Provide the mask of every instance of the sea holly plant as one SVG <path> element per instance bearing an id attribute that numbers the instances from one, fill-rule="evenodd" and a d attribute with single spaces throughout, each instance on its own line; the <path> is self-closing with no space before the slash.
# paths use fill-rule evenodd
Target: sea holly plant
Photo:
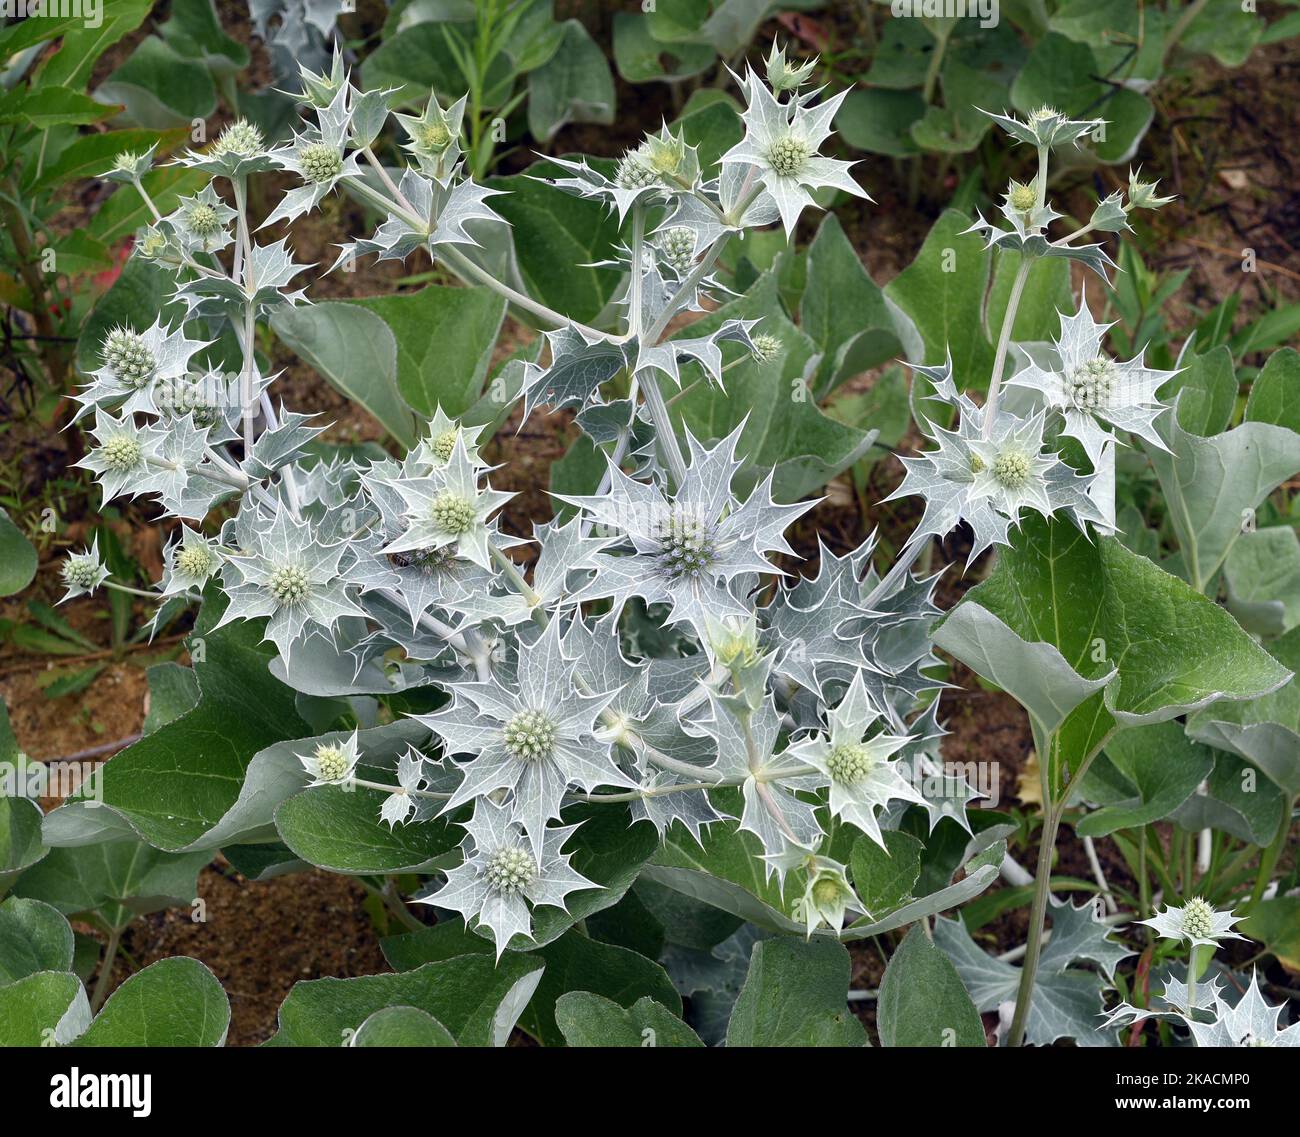
<path id="1" fill-rule="evenodd" d="M 934 446 L 909 464 L 900 495 L 925 497 L 924 518 L 893 564 L 877 566 L 875 537 L 842 554 L 821 546 L 816 576 L 796 577 L 792 530 L 816 503 L 782 500 L 773 469 L 754 477 L 743 426 L 709 432 L 681 412 L 695 390 L 728 392 L 729 366 L 784 358 L 780 332 L 749 316 L 692 319 L 725 301 L 722 255 L 749 231 L 779 225 L 786 236 L 828 191 L 865 196 L 849 164 L 822 154 L 838 102 L 806 88 L 807 69 L 744 70 L 739 141 L 707 164 L 683 132 L 664 125 L 610 165 L 570 158 L 548 166 L 548 191 L 604 206 L 619 230 L 606 267 L 620 277 L 609 319 L 577 320 L 488 270 L 485 252 L 507 240 L 507 196 L 474 180 L 463 161 L 457 108 L 398 123 L 396 168 L 376 151 L 389 124 L 384 92 L 357 90 L 339 59 L 327 74 L 303 74 L 303 125 L 278 148 L 241 121 L 180 162 L 212 179 L 194 199 L 154 218 L 136 254 L 173 277 L 179 324 L 151 312 L 107 334 L 81 400 L 93 429 L 86 461 L 107 498 L 145 496 L 177 522 L 157 600 L 197 602 L 194 683 L 182 712 L 107 764 L 100 802 L 73 799 L 45 818 L 46 843 L 71 847 L 130 836 L 176 856 L 218 849 L 259 875 L 309 864 L 357 876 L 410 932 L 399 974 L 347 981 L 378 1012 L 443 963 L 482 989 L 492 1022 L 436 1021 L 458 1040 L 502 1042 L 517 1019 L 543 1040 L 655 1021 L 684 1038 L 678 992 L 657 962 L 641 959 L 645 997 L 623 1016 L 550 987 L 618 948 L 586 933 L 644 888 L 672 891 L 762 935 L 725 1031 L 729 1045 L 809 1040 L 861 1044 L 864 1028 L 845 1009 L 849 942 L 905 928 L 974 899 L 998 876 L 1010 826 L 969 806 L 977 791 L 942 765 L 936 692 L 944 685 L 935 643 L 1025 703 L 1044 765 L 1043 851 L 1011 1042 L 1020 1042 L 1034 996 L 1055 834 L 1074 785 L 1114 731 L 1278 688 L 1289 674 L 1221 609 L 1115 539 L 1114 448 L 1151 433 L 1163 377 L 1135 362 L 1111 365 L 1082 307 L 1054 349 L 1011 343 L 1016 313 L 1032 264 L 1053 257 L 1105 274 L 1101 247 L 1073 243 L 1088 228 L 1114 232 L 1152 193 L 1105 202 L 1085 229 L 1052 241 L 1046 191 L 1049 154 L 1094 126 L 1045 109 L 1007 129 L 1039 152 L 1035 185 L 1011 188 L 1001 225 L 976 225 L 988 245 L 1018 257 L 990 377 L 918 364 L 917 381 L 958 417 L 955 428 L 920 424 Z M 374 212 L 375 228 L 343 239 L 330 272 L 425 251 L 442 270 L 495 293 L 547 333 L 494 397 L 530 415 L 571 408 L 594 462 L 587 484 L 554 495 L 561 518 L 521 522 L 489 456 L 508 406 L 474 418 L 431 408 L 398 455 L 321 446 L 322 425 L 278 403 L 257 332 L 313 307 L 289 238 L 260 238 L 270 221 L 290 223 L 342 193 Z M 901 1010 L 908 985 L 932 982 L 964 1043 L 984 1044 L 960 965 L 914 931 L 892 961 L 881 1037 L 929 1039 Z M 991 575 L 933 631 L 937 574 L 915 568 L 932 541 L 964 522 L 998 556 Z M 1119 948 L 1070 909 L 1057 923 L 1060 972 L 1095 963 L 1111 978 Z M 238 367 L 192 401 L 173 396 L 192 355 L 222 337 L 237 345 Z M 335 1021 L 317 989 L 302 985 L 281 1015 L 283 1041 L 323 1041 Z M 76 594 L 112 586 L 91 549 L 68 564 L 64 580 Z M 766 1010 L 792 974 L 806 977 L 808 1005 L 776 1024 Z M 297 181 L 263 218 L 251 213 L 271 171 Z M 422 152 L 435 120 L 447 137 L 437 156 Z M 432 929 L 414 915 L 398 890 L 438 918 Z M 790 378 L 799 403 L 815 368 Z M 139 162 L 126 175 L 148 202 Z M 398 430 L 415 419 L 393 398 Z"/>

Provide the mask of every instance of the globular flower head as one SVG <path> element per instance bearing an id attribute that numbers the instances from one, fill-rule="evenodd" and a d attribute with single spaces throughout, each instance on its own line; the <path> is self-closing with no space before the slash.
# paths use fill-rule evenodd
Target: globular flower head
<path id="1" fill-rule="evenodd" d="M 95 425 L 89 433 L 96 443 L 76 465 L 92 471 L 99 480 L 105 503 L 125 492 L 136 495 L 158 492 L 163 488 L 169 477 L 161 451 L 165 437 L 164 432 L 152 426 L 144 427 L 137 426 L 132 415 L 115 416 L 100 409 L 96 414 Z"/>
<path id="2" fill-rule="evenodd" d="M 130 183 L 139 179 L 152 168 L 154 154 L 156 150 L 156 144 L 142 151 L 122 151 L 115 156 L 113 164 L 103 176 L 109 180 Z"/>
<path id="3" fill-rule="evenodd" d="M 298 147 L 298 159 L 304 180 L 316 183 L 329 182 L 341 173 L 343 165 L 343 156 L 340 150 L 323 142 L 310 142 Z"/>
<path id="4" fill-rule="evenodd" d="M 826 926 L 838 933 L 843 928 L 847 913 L 851 910 L 861 913 L 863 909 L 847 878 L 845 866 L 829 858 L 819 856 L 811 858 L 807 868 L 807 884 L 798 904 L 798 911 L 806 925 L 806 935 L 810 936 L 819 927 Z"/>
<path id="5" fill-rule="evenodd" d="M 659 232 L 656 241 L 664 261 L 672 270 L 680 275 L 685 275 L 694 263 L 696 254 L 696 231 L 688 226 L 675 226 Z"/>
<path id="6" fill-rule="evenodd" d="M 852 163 L 821 156 L 817 151 L 831 132 L 831 123 L 847 92 L 843 92 L 814 107 L 809 105 L 810 97 L 793 96 L 783 103 L 750 67 L 741 83 L 748 105 L 742 117 L 746 127 L 746 135 L 721 158 L 722 165 L 744 165 L 756 168 L 761 185 L 776 206 L 788 235 L 792 232 L 803 209 L 815 203 L 811 191 L 821 188 L 834 188 L 861 197 L 867 196 L 847 173 Z"/>
<path id="7" fill-rule="evenodd" d="M 93 537 L 89 546 L 79 553 L 70 553 L 61 568 L 61 573 L 66 589 L 60 603 L 72 598 L 94 592 L 110 574 L 102 562 L 97 549 L 97 537 Z"/>
<path id="8" fill-rule="evenodd" d="M 223 129 L 211 148 L 212 154 L 218 156 L 233 156 L 241 158 L 252 158 L 260 154 L 264 148 L 264 139 L 260 128 L 241 117 Z"/>
<path id="9" fill-rule="evenodd" d="M 1017 182 L 1013 180 L 1008 188 L 1007 199 L 1008 205 L 1018 213 L 1030 213 L 1037 207 L 1037 193 L 1034 186 Z"/>
<path id="10" fill-rule="evenodd" d="M 117 327 L 109 332 L 104 341 L 102 349 L 105 365 L 123 385 L 138 388 L 147 384 L 152 377 L 155 365 L 155 358 L 149 346 L 141 335 L 127 328 Z"/>
<path id="11" fill-rule="evenodd" d="M 220 569 L 221 559 L 214 542 L 186 524 L 180 527 L 180 540 L 171 545 L 164 558 L 164 572 L 161 590 L 162 595 L 170 595 L 200 589 Z"/>
<path id="12" fill-rule="evenodd" d="M 177 209 L 168 219 L 177 238 L 187 250 L 197 248 L 207 252 L 219 250 L 231 241 L 228 225 L 238 215 L 218 195 L 213 185 L 210 181 L 197 195 L 180 199 Z"/>
<path id="13" fill-rule="evenodd" d="M 1043 105 L 1035 109 L 1023 120 L 1007 115 L 983 111 L 1015 139 L 1042 149 L 1054 148 L 1075 142 L 1084 135 L 1094 131 L 1103 124 L 1101 119 L 1072 120 L 1054 107 Z"/>
<path id="14" fill-rule="evenodd" d="M 830 788 L 829 802 L 832 813 L 860 829 L 883 847 L 884 842 L 875 812 L 896 798 L 921 803 L 921 795 L 902 775 L 898 766 L 891 758 L 912 740 L 907 735 L 895 735 L 881 729 L 881 716 L 869 697 L 860 672 L 855 672 L 854 678 L 838 706 L 828 714 L 828 731 L 815 733 L 789 748 L 790 758 L 814 767 L 823 775 L 822 783 Z"/>
<path id="15" fill-rule="evenodd" d="M 318 743 L 309 754 L 299 754 L 298 759 L 311 778 L 309 785 L 314 786 L 331 784 L 342 785 L 348 782 L 353 775 L 359 758 L 357 733 L 355 730 L 350 737 Z"/>
<path id="16" fill-rule="evenodd" d="M 1130 169 L 1128 184 L 1128 200 L 1130 208 L 1151 209 L 1158 209 L 1175 199 L 1172 195 L 1163 197 L 1157 195 L 1158 180 L 1150 181 L 1144 181 L 1141 177 L 1140 167 L 1136 172 Z"/>
<path id="17" fill-rule="evenodd" d="M 1239 919 L 1229 911 L 1220 912 L 1201 897 L 1193 897 L 1180 908 L 1170 905 L 1151 919 L 1139 922 L 1154 928 L 1161 937 L 1182 940 L 1191 945 L 1217 946 L 1222 939 L 1240 939 L 1244 938 L 1230 929 Z"/>
<path id="18" fill-rule="evenodd" d="M 546 829 L 539 844 L 531 842 L 509 808 L 485 797 L 476 802 L 473 817 L 463 825 L 467 832 L 462 865 L 447 872 L 445 883 L 415 898 L 419 901 L 461 912 L 468 923 L 487 930 L 494 942 L 498 959 L 516 935 L 526 940 L 532 933 L 531 908 L 539 905 L 565 908 L 569 892 L 599 887 L 570 867 L 570 855 L 560 851 L 578 826 L 559 826 Z"/>
<path id="19" fill-rule="evenodd" d="M 765 363 L 779 355 L 783 347 L 780 337 L 766 333 L 760 333 L 753 336 L 751 342 L 751 355 L 758 363 Z"/>

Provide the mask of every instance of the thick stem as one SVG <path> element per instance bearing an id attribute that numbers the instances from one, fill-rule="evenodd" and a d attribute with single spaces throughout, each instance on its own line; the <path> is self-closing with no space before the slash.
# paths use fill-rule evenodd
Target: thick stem
<path id="1" fill-rule="evenodd" d="M 1256 878 L 1245 912 L 1249 913 L 1260 903 L 1274 869 L 1285 847 L 1290 834 L 1294 802 L 1288 802 L 1277 834 L 1272 842 L 1266 848 L 1261 858 Z"/>
<path id="2" fill-rule="evenodd" d="M 685 480 L 687 471 L 686 462 L 656 375 L 649 368 L 640 375 L 641 386 L 645 403 L 654 425 L 660 449 L 671 474 L 674 487 L 680 487 Z"/>
<path id="3" fill-rule="evenodd" d="M 113 969 L 121 938 L 121 929 L 114 929 L 109 935 L 95 986 L 90 1001 L 90 1008 L 93 1014 L 100 1009 L 107 997 Z"/>
<path id="4" fill-rule="evenodd" d="M 982 434 L 985 439 L 990 438 L 997 412 L 997 406 L 1005 363 L 1015 319 L 1032 263 L 1031 259 L 1022 256 L 1011 289 L 998 340 L 987 398 L 985 403 Z"/>
<path id="5" fill-rule="evenodd" d="M 1053 851 L 1062 811 L 1058 806 L 1045 812 L 1036 870 L 1035 889 L 1031 912 L 1025 959 L 1022 969 L 1014 1016 L 1008 1037 L 1008 1046 L 1022 1046 L 1041 951 L 1047 907 L 1050 894 L 1050 881 Z"/>

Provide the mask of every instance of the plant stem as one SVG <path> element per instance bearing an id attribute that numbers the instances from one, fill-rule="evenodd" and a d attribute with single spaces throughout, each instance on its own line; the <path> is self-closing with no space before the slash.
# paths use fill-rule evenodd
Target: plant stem
<path id="1" fill-rule="evenodd" d="M 101 963 L 99 972 L 90 1002 L 90 1008 L 93 1014 L 100 1009 L 107 996 L 114 964 L 120 944 L 121 936 L 121 929 L 115 929 L 110 932 Z"/>
<path id="2" fill-rule="evenodd" d="M 1058 828 L 1063 810 L 1058 806 L 1045 812 L 1036 869 L 1035 890 L 1031 908 L 1029 934 L 1013 1020 L 1008 1037 L 1008 1046 L 1023 1046 L 1028 1014 L 1042 945 L 1046 912 L 1050 891 L 1050 878 L 1052 858 Z"/>
<path id="3" fill-rule="evenodd" d="M 645 404 L 650 414 L 655 428 L 660 449 L 671 474 L 674 487 L 680 487 L 686 479 L 687 468 L 684 455 L 672 424 L 671 418 L 656 376 L 650 368 L 639 374 Z"/>
<path id="4" fill-rule="evenodd" d="M 1288 802 L 1277 834 L 1272 842 L 1266 848 L 1261 858 L 1256 878 L 1245 912 L 1250 913 L 1261 901 L 1271 876 L 1290 835 L 1294 802 Z"/>
<path id="5" fill-rule="evenodd" d="M 1002 324 L 996 350 L 987 398 L 985 402 L 982 435 L 987 440 L 991 435 L 996 414 L 1005 361 L 1017 312 L 1032 263 L 1031 259 L 1022 254 L 1012 286 Z"/>

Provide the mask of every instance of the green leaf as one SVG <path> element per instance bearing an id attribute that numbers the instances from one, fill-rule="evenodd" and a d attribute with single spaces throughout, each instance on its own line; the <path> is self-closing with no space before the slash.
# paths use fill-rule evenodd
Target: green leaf
<path id="1" fill-rule="evenodd" d="M 96 90 L 96 96 L 103 102 L 120 104 L 125 108 L 121 117 L 126 124 L 156 129 L 187 127 L 195 120 L 206 119 L 217 108 L 216 88 L 209 72 L 183 56 L 160 38 L 150 37 L 142 41 L 122 64 L 112 72 Z"/>
<path id="2" fill-rule="evenodd" d="M 800 304 L 800 327 L 813 341 L 822 356 L 815 388 L 819 398 L 849 377 L 898 356 L 902 348 L 880 288 L 870 278 L 835 215 L 827 213 L 808 251 L 807 282 Z"/>
<path id="3" fill-rule="evenodd" d="M 920 874 L 922 850 L 921 841 L 898 830 L 884 831 L 885 849 L 867 835 L 860 836 L 854 844 L 850 863 L 853 887 L 866 910 L 873 919 L 880 919 L 913 899 L 913 892 Z"/>
<path id="4" fill-rule="evenodd" d="M 649 18 L 645 12 L 615 12 L 613 19 L 613 57 L 620 76 L 629 83 L 640 83 L 657 80 L 674 81 L 700 74 L 710 66 L 717 56 L 709 45 L 688 43 L 668 45 L 654 38 L 651 32 Z"/>
<path id="5" fill-rule="evenodd" d="M 267 669 L 274 649 L 261 641 L 262 622 L 240 621 L 214 631 L 208 630 L 217 619 L 216 600 L 206 602 L 197 629 L 189 642 L 201 698 L 196 706 L 115 756 L 101 771 L 101 804 L 93 808 L 74 800 L 51 812 L 46 821 L 49 841 L 77 844 L 94 837 L 95 830 L 111 826 L 120 834 L 132 831 L 163 850 L 216 848 L 205 839 L 239 799 L 249 764 L 259 751 L 287 738 L 302 738 L 313 733 L 297 714 L 294 691 L 271 676 Z"/>
<path id="6" fill-rule="evenodd" d="M 935 222 L 915 260 L 885 287 L 884 295 L 910 317 L 922 339 L 922 355 L 913 361 L 933 365 L 942 364 L 950 352 L 956 374 L 964 376 L 967 389 L 981 391 L 987 388 L 994 353 L 983 329 L 984 299 L 991 271 L 991 255 L 978 235 L 962 233 L 971 226 L 970 217 L 949 209 Z"/>
<path id="7" fill-rule="evenodd" d="M 1214 767 L 1214 751 L 1189 739 L 1180 723 L 1170 721 L 1119 731 L 1089 769 L 1080 791 L 1084 799 L 1101 803 L 1101 807 L 1081 819 L 1074 827 L 1079 836 L 1101 837 L 1121 829 L 1136 828 L 1167 817 L 1184 804 Z"/>
<path id="8" fill-rule="evenodd" d="M 627 949 L 593 940 L 576 930 L 572 930 L 535 954 L 545 961 L 546 968 L 540 983 L 520 1021 L 520 1026 L 544 1045 L 562 1045 L 565 1037 L 556 1020 L 556 1003 L 563 995 L 577 990 L 604 996 L 623 1007 L 630 1007 L 643 998 L 650 998 L 665 1006 L 675 1015 L 681 1015 L 681 1000 L 667 973 L 658 963 Z"/>
<path id="9" fill-rule="evenodd" d="M 42 131 L 65 125 L 89 125 L 112 116 L 118 108 L 97 101 L 82 93 L 65 87 L 45 87 L 32 92 L 21 86 L 0 96 L 0 124 L 25 124 Z"/>
<path id="10" fill-rule="evenodd" d="M 149 689 L 149 709 L 143 725 L 143 733 L 149 734 L 194 708 L 200 700 L 200 690 L 194 669 L 172 662 L 166 662 L 149 667 L 146 672 Z"/>
<path id="11" fill-rule="evenodd" d="M 1188 579 L 1199 592 L 1207 587 L 1235 542 L 1252 521 L 1255 510 L 1276 487 L 1300 470 L 1300 434 L 1281 426 L 1246 421 L 1234 429 L 1206 439 L 1186 432 L 1175 417 L 1166 415 L 1157 426 L 1168 450 L 1145 446 L 1163 490 Z"/>
<path id="12" fill-rule="evenodd" d="M 28 976 L 0 989 L 0 1047 L 36 1047 L 71 1043 L 90 1023 L 91 1015 L 85 991 L 77 976 L 68 972 L 43 971 Z"/>
<path id="13" fill-rule="evenodd" d="M 136 840 L 105 840 L 93 845 L 51 849 L 46 857 L 25 872 L 14 887 L 13 895 L 42 900 L 70 918 L 85 918 L 108 932 L 121 931 L 138 917 L 173 906 L 189 906 L 198 893 L 197 876 L 210 860 L 208 852 L 176 854 L 163 852 Z"/>
<path id="14" fill-rule="evenodd" d="M 431 417 L 438 407 L 453 417 L 463 414 L 481 395 L 506 308 L 505 301 L 486 287 L 449 287 L 430 285 L 417 292 L 364 298 L 351 301 L 380 317 L 391 332 L 396 351 L 396 384 L 401 399 L 420 416 Z"/>
<path id="15" fill-rule="evenodd" d="M 1266 423 L 1286 427 L 1293 431 L 1300 431 L 1300 353 L 1292 348 L 1284 348 L 1271 354 L 1252 383 L 1245 412 L 1245 420 Z"/>
<path id="16" fill-rule="evenodd" d="M 160 960 L 127 978 L 113 993 L 83 1035 L 77 1039 L 75 1045 L 91 1047 L 223 1047 L 230 1021 L 229 1001 L 217 977 L 200 961 L 183 956 Z"/>
<path id="17" fill-rule="evenodd" d="M 398 382 L 398 346 L 396 336 L 380 315 L 354 303 L 328 301 L 300 307 L 280 307 L 270 321 L 275 334 L 345 396 L 359 403 L 405 446 L 412 447 L 417 436 L 411 408 L 404 399 Z M 408 381 L 415 385 L 421 382 L 413 376 Z"/>
<path id="18" fill-rule="evenodd" d="M 1222 345 L 1202 354 L 1192 354 L 1184 367 L 1162 391 L 1162 399 L 1175 403 L 1178 421 L 1185 432 L 1205 437 L 1217 435 L 1228 428 L 1237 398 L 1237 382 L 1234 371 L 1232 353 Z"/>
<path id="19" fill-rule="evenodd" d="M 169 150 L 187 137 L 187 132 L 178 130 L 164 132 L 140 129 L 128 129 L 85 135 L 77 138 L 60 153 L 56 161 L 47 165 L 32 186 L 33 190 L 56 186 L 79 179 L 100 176 L 111 166 L 117 155 L 124 151 L 141 152 L 156 144 L 161 151 Z"/>
<path id="20" fill-rule="evenodd" d="M 537 957 L 509 952 L 496 964 L 490 954 L 466 955 L 422 966 L 412 971 L 345 979 L 327 978 L 296 983 L 279 1010 L 278 1032 L 267 1044 L 278 1046 L 337 1046 L 349 1040 L 373 1013 L 388 1007 L 407 1006 L 422 1010 L 440 1022 L 461 1046 L 503 1046 L 542 976 L 543 964 Z"/>
<path id="21" fill-rule="evenodd" d="M 8 596 L 23 591 L 34 578 L 38 560 L 36 550 L 4 509 L 0 507 L 0 596 Z"/>
<path id="22" fill-rule="evenodd" d="M 21 873 L 42 859 L 48 851 L 41 839 L 43 814 L 39 805 L 29 798 L 4 794 L 0 798 L 0 897 L 4 894 Z M 0 734 L 7 730 L 8 722 L 2 701 L 0 704 Z M 13 762 L 13 755 L 0 751 L 0 758 L 7 762 Z"/>
<path id="23" fill-rule="evenodd" d="M 187 58 L 200 60 L 213 75 L 230 75 L 247 67 L 249 62 L 249 49 L 223 31 L 213 0 L 173 0 L 169 19 L 158 27 L 159 35 L 179 54 Z"/>
<path id="24" fill-rule="evenodd" d="M 1043 257 L 1033 261 L 1013 325 L 1012 338 L 1015 343 L 1040 342 L 1057 339 L 1060 332 L 1059 314 L 1075 307 L 1071 289 L 1069 262 L 1061 258 Z M 1015 253 L 1001 252 L 997 255 L 987 307 L 986 329 L 991 339 L 995 341 L 1000 332 L 1019 259 Z"/>
<path id="25" fill-rule="evenodd" d="M 847 950 L 835 941 L 819 937 L 809 941 L 786 937 L 755 943 L 749 971 L 731 1017 L 727 1033 L 727 1047 L 765 1046 L 862 1046 L 867 1043 L 866 1030 L 847 1008 L 847 995 L 850 978 L 850 959 Z"/>
<path id="26" fill-rule="evenodd" d="M 67 920 L 57 909 L 41 901 L 20 897 L 9 897 L 0 906 L 0 988 L 40 971 L 71 971 L 74 952 L 74 936 Z"/>
<path id="27" fill-rule="evenodd" d="M 1293 673 L 1286 685 L 1263 694 L 1247 703 L 1220 702 L 1207 707 L 1188 720 L 1188 733 L 1194 738 L 1243 757 L 1259 768 L 1293 800 L 1300 792 L 1300 684 L 1294 676 L 1300 671 L 1300 627 L 1271 642 L 1269 649 L 1273 657 Z"/>
<path id="28" fill-rule="evenodd" d="M 639 999 L 629 1008 L 609 999 L 586 991 L 570 991 L 560 997 L 555 1006 L 555 1018 L 566 1044 L 571 1047 L 700 1047 L 704 1045 L 694 1031 L 664 1006 L 648 996 Z"/>
<path id="29" fill-rule="evenodd" d="M 83 19 L 62 34 L 59 50 L 42 66 L 35 79 L 38 89 L 54 84 L 80 90 L 88 84 L 96 63 L 106 50 L 140 26 L 153 7 L 152 0 L 114 0 L 114 4 L 101 6 L 102 23 L 96 28 L 86 27 Z"/>
<path id="30" fill-rule="evenodd" d="M 1243 841 L 1260 846 L 1267 845 L 1277 833 L 1286 807 L 1281 790 L 1268 778 L 1260 778 L 1259 771 L 1237 755 L 1221 750 L 1214 750 L 1215 766 L 1202 792 L 1194 793 L 1171 817 L 1184 830 L 1194 833 L 1206 828 L 1222 830 Z"/>
<path id="31" fill-rule="evenodd" d="M 672 125 L 673 131 L 681 133 L 687 144 L 697 148 L 699 161 L 703 170 L 715 167 L 722 155 L 743 138 L 743 127 L 735 101 L 725 92 L 711 88 L 702 88 L 693 92 L 681 114 Z"/>
<path id="32" fill-rule="evenodd" d="M 1300 624 L 1300 542 L 1294 529 L 1282 526 L 1242 534 L 1233 545 L 1224 563 L 1224 573 L 1228 607 L 1247 630 L 1263 636 L 1277 636 Z"/>
<path id="33" fill-rule="evenodd" d="M 493 207 L 512 227 L 514 266 L 527 293 L 574 320 L 589 322 L 597 318 L 610 301 L 622 277 L 621 271 L 593 265 L 613 258 L 618 231 L 617 221 L 600 203 L 575 197 L 535 179 L 558 174 L 558 168 L 543 161 L 534 164 L 523 174 L 488 179 L 488 186 L 510 193 L 492 200 Z"/>
<path id="34" fill-rule="evenodd" d="M 430 1015 L 418 1008 L 406 1006 L 395 1006 L 380 1009 L 369 1016 L 351 1037 L 351 1046 L 358 1047 L 452 1047 L 457 1046 L 456 1040 L 446 1028 Z"/>
<path id="35" fill-rule="evenodd" d="M 462 833 L 447 821 L 440 819 L 390 827 L 380 822 L 379 811 L 388 794 L 367 788 L 346 790 L 335 785 L 308 788 L 281 803 L 274 816 L 281 839 L 298 858 L 329 871 L 354 874 L 379 874 L 426 870 L 442 865 L 450 855 L 454 864 Z"/>
<path id="36" fill-rule="evenodd" d="M 893 90 L 885 88 L 859 88 L 850 92 L 835 116 L 835 128 L 844 141 L 856 149 L 898 157 L 912 157 L 921 149 L 911 130 L 926 112 L 926 105 L 920 92 L 913 90 Z"/>
<path id="37" fill-rule="evenodd" d="M 1103 689 L 1083 700 L 1063 721 L 1047 759 L 1053 796 L 1061 792 L 1067 780 L 1066 763 L 1077 764 L 1096 751 L 1117 727 L 1167 720 L 1220 699 L 1255 699 L 1279 687 L 1290 676 L 1286 669 L 1252 641 L 1223 609 L 1111 538 L 1091 538 L 1064 522 L 1048 523 L 1036 517 L 1025 520 L 1009 547 L 1002 552 L 989 579 L 967 593 L 955 611 L 968 604 L 983 607 L 1022 640 L 1052 646 L 1081 680 L 1094 681 L 1115 672 Z M 965 662 L 977 667 L 981 657 L 973 654 Z"/>
<path id="38" fill-rule="evenodd" d="M 549 142 L 562 127 L 570 123 L 594 123 L 608 125 L 614 122 L 615 100 L 614 82 L 604 53 L 577 19 L 568 19 L 562 25 L 563 37 L 558 49 L 549 61 L 530 73 L 528 80 L 528 121 L 530 134 L 541 143 Z"/>
<path id="39" fill-rule="evenodd" d="M 882 1047 L 927 1047 L 942 1046 L 985 1047 L 986 1039 L 981 1019 L 956 970 L 941 950 L 931 942 L 920 927 L 914 927 L 891 957 L 880 985 L 877 1019 Z"/>
<path id="40" fill-rule="evenodd" d="M 466 92 L 469 82 L 448 44 L 448 31 L 455 35 L 455 26 L 438 21 L 415 24 L 387 38 L 367 56 L 362 68 L 365 89 L 398 88 L 399 98 L 412 104 L 424 104 L 432 88 L 449 101 L 458 98 Z M 482 87 L 482 100 L 485 107 L 498 108 L 509 98 L 515 82 L 515 65 L 508 55 L 501 51 L 488 60 Z"/>
<path id="41" fill-rule="evenodd" d="M 1300 896 L 1281 896 L 1259 902 L 1241 923 L 1240 928 L 1243 934 L 1264 944 L 1267 951 L 1278 959 L 1289 972 L 1300 972 Z"/>

